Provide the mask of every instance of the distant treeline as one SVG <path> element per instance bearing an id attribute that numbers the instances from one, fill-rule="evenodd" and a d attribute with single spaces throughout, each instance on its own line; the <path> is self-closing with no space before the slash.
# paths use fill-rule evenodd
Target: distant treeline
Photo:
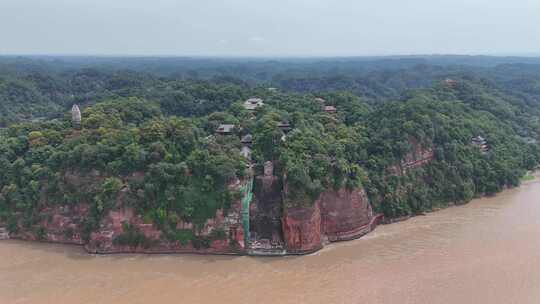
<path id="1" fill-rule="evenodd" d="M 538 102 L 540 91 L 540 58 L 472 56 L 433 56 L 296 59 L 278 59 L 166 58 L 50 57 L 6 57 L 0 57 L 0 127 L 12 122 L 31 119 L 57 117 L 73 103 L 90 104 L 113 97 L 137 96 L 171 104 L 177 98 L 188 99 L 188 103 L 207 100 L 213 104 L 206 103 L 205 106 L 222 109 L 237 98 L 243 98 L 242 94 L 249 94 L 246 89 L 274 87 L 284 91 L 306 93 L 335 92 L 346 91 L 362 98 L 365 102 L 372 103 L 388 100 L 398 100 L 409 90 L 427 88 L 447 78 L 484 83 L 532 105 Z M 189 111 L 185 105 L 173 107 L 183 115 L 202 114 L 201 105 Z M 212 92 L 214 85 L 230 85 L 227 91 Z M 187 82 L 192 89 L 179 92 L 178 87 L 185 87 Z"/>

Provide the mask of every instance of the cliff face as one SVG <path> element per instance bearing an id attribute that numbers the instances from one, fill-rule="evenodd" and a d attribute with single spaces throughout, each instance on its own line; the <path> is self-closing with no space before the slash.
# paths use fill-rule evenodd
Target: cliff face
<path id="1" fill-rule="evenodd" d="M 284 211 L 283 220 L 283 231 L 288 253 L 302 253 L 311 252 L 321 248 L 325 240 L 332 242 L 357 238 L 371 231 L 375 224 L 372 209 L 363 189 L 356 189 L 349 191 L 345 189 L 341 189 L 337 191 L 331 189 L 322 193 L 311 207 L 299 207 L 289 208 Z"/>
<path id="2" fill-rule="evenodd" d="M 310 207 L 287 208 L 284 212 L 282 222 L 283 226 L 283 230 L 286 247 L 288 253 L 299 254 L 313 252 L 322 248 L 321 219 L 321 214 L 319 205 L 317 203 Z"/>
<path id="3" fill-rule="evenodd" d="M 345 189 L 341 189 L 338 191 L 326 191 L 322 193 L 318 201 L 321 207 L 322 219 L 322 230 L 330 242 L 336 241 L 353 239 L 361 236 L 369 231 L 365 226 L 369 224 L 373 217 L 373 213 L 368 199 L 363 189 L 354 189 L 352 192 Z"/>
<path id="4" fill-rule="evenodd" d="M 281 223 L 282 213 L 282 188 L 280 180 L 275 176 L 257 176 L 254 181 L 253 194 L 253 199 L 250 205 L 250 228 L 251 246 L 254 250 L 258 247 L 265 247 L 265 239 L 271 243 L 273 248 L 279 247 L 283 242 L 282 237 L 282 227 Z"/>
<path id="5" fill-rule="evenodd" d="M 404 156 L 400 163 L 395 165 L 388 168 L 389 173 L 396 175 L 403 175 L 409 170 L 421 167 L 427 164 L 433 160 L 434 156 L 434 151 L 433 147 L 425 147 L 420 144 L 415 138 L 409 138 L 409 143 L 411 146 L 411 151 Z"/>
<path id="6" fill-rule="evenodd" d="M 226 215 L 222 209 L 217 210 L 215 216 L 207 220 L 200 228 L 196 229 L 191 222 L 178 221 L 175 229 L 194 232 L 196 238 L 203 241 L 196 244 L 194 240 L 183 244 L 178 241 L 167 240 L 162 231 L 151 223 L 145 223 L 142 215 L 137 215 L 131 207 L 122 207 L 126 204 L 119 203 L 117 208 L 109 212 L 102 220 L 98 231 L 91 233 L 89 242 L 84 246 L 89 252 L 104 253 L 134 252 L 139 253 L 217 253 L 221 254 L 230 253 L 240 253 L 245 250 L 244 235 L 241 216 L 242 206 L 240 201 L 234 201 Z M 140 236 L 144 236 L 144 244 L 136 246 L 125 245 L 114 241 L 126 233 L 125 229 L 126 223 Z M 231 190 L 237 190 L 242 184 L 238 180 L 230 186 Z M 217 231 L 221 231 L 221 237 L 216 238 L 213 234 Z"/>
<path id="7" fill-rule="evenodd" d="M 85 243 L 82 238 L 81 225 L 88 212 L 88 207 L 84 204 L 80 204 L 73 206 L 63 206 L 45 207 L 40 211 L 41 219 L 38 224 L 25 228 L 19 222 L 19 228 L 17 233 L 11 234 L 10 237 L 26 240 L 39 240 L 60 243 L 81 245 Z"/>
<path id="8" fill-rule="evenodd" d="M 241 223 L 240 203 L 235 203 L 225 217 L 222 210 L 218 210 L 214 218 L 207 220 L 202 230 L 197 233 L 197 237 L 207 239 L 208 243 L 203 246 L 196 247 L 192 242 L 183 245 L 178 242 L 167 241 L 163 237 L 162 232 L 152 224 L 144 223 L 142 217 L 135 214 L 133 208 L 122 208 L 110 211 L 102 220 L 98 230 L 90 234 L 90 240 L 86 243 L 82 237 L 82 229 L 80 224 L 86 216 L 87 208 L 82 204 L 73 207 L 65 206 L 43 209 L 41 214 L 45 215 L 43 220 L 29 228 L 19 227 L 19 232 L 10 234 L 10 238 L 34 241 L 42 241 L 69 244 L 83 245 L 87 251 L 94 253 L 197 253 L 241 253 L 244 249 L 244 233 Z M 127 223 L 146 238 L 148 246 L 134 246 L 116 244 L 114 240 L 125 233 L 123 226 Z M 214 230 L 221 230 L 225 232 L 224 238 L 212 240 L 211 236 Z M 192 223 L 179 222 L 177 229 L 193 229 Z"/>
<path id="9" fill-rule="evenodd" d="M 167 239 L 163 232 L 151 223 L 145 222 L 142 216 L 137 214 L 126 202 L 129 190 L 125 188 L 118 194 L 116 206 L 102 217 L 96 229 L 90 233 L 84 233 L 84 222 L 89 216 L 88 204 L 82 202 L 77 205 L 45 207 L 40 211 L 40 221 L 31 227 L 26 227 L 19 222 L 19 231 L 10 237 L 31 240 L 36 240 L 83 245 L 87 251 L 94 253 L 195 253 L 238 254 L 247 253 L 249 248 L 244 242 L 245 233 L 242 223 L 242 203 L 238 201 L 234 202 L 226 214 L 221 210 L 217 210 L 215 216 L 207 220 L 198 230 L 191 223 L 181 221 L 177 223 L 177 230 L 194 232 L 195 239 L 183 243 Z M 289 254 L 302 254 L 314 252 L 322 248 L 324 243 L 351 239 L 359 237 L 370 231 L 374 226 L 375 222 L 371 206 L 362 188 L 349 191 L 343 188 L 336 191 L 332 189 L 323 192 L 310 207 L 292 207 L 281 210 L 280 193 L 281 183 L 276 183 L 276 179 L 260 179 L 255 182 L 260 184 L 256 191 L 255 200 L 259 206 L 254 215 L 259 212 L 262 216 L 255 216 L 252 226 L 259 237 L 267 238 Z M 136 234 L 136 239 L 144 241 L 135 244 L 117 241 L 127 234 L 126 227 Z M 73 185 L 79 184 L 80 179 L 73 175 L 69 175 Z M 241 187 L 241 182 L 237 181 L 229 187 L 233 190 Z M 43 202 L 44 206 L 51 205 L 51 202 Z M 288 186 L 284 185 L 285 195 Z M 96 173 L 92 178 L 98 178 Z"/>
<path id="10" fill-rule="evenodd" d="M 223 210 L 218 210 L 214 218 L 208 219 L 201 230 L 195 235 L 199 238 L 206 238 L 209 242 L 202 247 L 196 246 L 192 241 L 182 245 L 179 241 L 169 241 L 164 238 L 162 231 L 157 228 L 152 224 L 144 223 L 143 218 L 135 214 L 133 208 L 125 208 L 109 212 L 107 216 L 102 220 L 99 231 L 91 233 L 90 241 L 85 245 L 86 251 L 97 253 L 114 253 L 125 252 L 148 253 L 238 253 L 244 251 L 244 233 L 241 224 L 240 202 L 236 202 L 225 217 Z M 127 223 L 145 238 L 147 244 L 134 247 L 127 245 L 119 244 L 114 240 L 125 233 L 124 226 Z M 194 224 L 183 222 L 179 222 L 176 229 L 183 229 L 192 230 Z M 211 236 L 214 230 L 222 230 L 225 234 L 223 238 L 219 239 L 212 239 Z"/>
<path id="11" fill-rule="evenodd" d="M 95 253 L 161 253 L 241 253 L 245 251 L 244 232 L 242 225 L 242 207 L 240 201 L 233 202 L 227 213 L 219 208 L 213 218 L 208 219 L 200 229 L 195 229 L 192 223 L 179 221 L 176 228 L 180 230 L 192 231 L 199 242 L 195 245 L 193 241 L 182 244 L 178 241 L 170 241 L 166 239 L 161 231 L 151 223 L 145 223 L 142 216 L 136 214 L 134 210 L 125 203 L 128 191 L 126 187 L 118 194 L 116 206 L 101 218 L 98 229 L 94 231 L 85 239 L 84 234 L 84 220 L 89 217 L 88 204 L 84 202 L 74 205 L 58 206 L 44 198 L 39 202 L 45 206 L 40 211 L 40 221 L 29 227 L 25 226 L 22 222 L 18 222 L 18 232 L 9 234 L 9 238 L 38 241 L 83 245 L 87 251 Z M 66 173 L 65 178 L 69 186 L 80 187 L 92 187 L 92 183 L 101 180 L 98 172 L 93 172 L 88 175 L 81 177 L 74 173 Z M 126 233 L 125 228 L 126 224 L 145 240 L 144 244 L 133 246 L 118 243 L 114 240 Z M 241 186 L 241 182 L 237 180 L 230 186 L 231 190 L 235 190 Z M 219 235 L 216 231 L 220 231 Z"/>

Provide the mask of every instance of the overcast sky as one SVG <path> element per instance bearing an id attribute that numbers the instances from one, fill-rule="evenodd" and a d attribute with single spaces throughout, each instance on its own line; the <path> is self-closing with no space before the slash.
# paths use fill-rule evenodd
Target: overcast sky
<path id="1" fill-rule="evenodd" d="M 0 0 L 0 54 L 80 54 L 103 55 L 212 55 L 235 56 L 318 56 L 437 54 L 540 54 L 540 0 L 263 0 Z"/>

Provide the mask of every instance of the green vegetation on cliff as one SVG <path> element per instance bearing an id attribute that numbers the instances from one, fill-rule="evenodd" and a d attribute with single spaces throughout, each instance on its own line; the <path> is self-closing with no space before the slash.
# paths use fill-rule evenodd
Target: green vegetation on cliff
<path id="1" fill-rule="evenodd" d="M 122 99 L 101 103 L 82 112 L 84 118 L 82 129 L 73 128 L 68 120 L 45 123 L 12 125 L 2 138 L 0 162 L 1 178 L 0 210 L 6 215 L 22 214 L 28 227 L 40 221 L 40 214 L 36 211 L 45 205 L 72 205 L 83 203 L 89 206 L 91 215 L 83 224 L 88 232 L 98 227 L 100 218 L 117 203 L 118 194 L 124 189 L 129 197 L 124 200 L 151 219 L 155 223 L 165 228 L 172 221 L 182 218 L 201 224 L 208 218 L 213 217 L 217 209 L 227 206 L 234 194 L 229 192 L 227 185 L 231 179 L 244 176 L 245 163 L 238 152 L 239 141 L 233 142 L 215 138 L 204 138 L 198 122 L 185 118 L 163 117 L 158 108 L 145 101 L 137 99 Z"/>
<path id="2" fill-rule="evenodd" d="M 19 225 L 31 230 L 42 220 L 41 210 L 45 207 L 84 204 L 89 208 L 89 216 L 80 223 L 85 238 L 98 227 L 103 216 L 120 204 L 129 205 L 148 222 L 164 231 L 166 238 L 184 243 L 195 240 L 204 247 L 208 240 L 199 239 L 190 229 L 176 229 L 179 221 L 190 222 L 198 229 L 220 209 L 227 210 L 239 197 L 228 185 L 245 177 L 247 160 L 240 155 L 242 136 L 252 134 L 252 163 L 257 174 L 261 174 L 264 161 L 273 161 L 276 166 L 275 175 L 286 180 L 285 206 L 308 206 L 326 189 L 364 187 L 376 211 L 395 217 L 418 213 L 449 204 L 466 202 L 478 195 L 497 193 L 506 187 L 518 185 L 522 176 L 540 163 L 540 148 L 536 143 L 540 136 L 538 93 L 530 86 L 509 86 L 510 80 L 497 76 L 485 81 L 477 71 L 448 83 L 438 81 L 440 70 L 428 86 L 414 85 L 414 90 L 400 90 L 400 86 L 386 82 L 365 84 L 371 88 L 360 95 L 358 86 L 344 82 L 338 91 L 304 75 L 290 75 L 314 88 L 300 92 L 268 90 L 262 86 L 263 82 L 214 77 L 210 80 L 162 78 L 137 72 L 111 72 L 106 69 L 81 69 L 76 72 L 47 71 L 3 74 L 0 80 L 0 125 L 8 125 L 0 133 L 0 218 L 12 231 Z M 138 231 L 126 225 L 125 236 L 116 240 L 119 244 L 148 244 Z M 68 110 L 75 101 L 83 105 L 81 127 L 72 126 Z M 242 107 L 246 98 L 261 97 L 265 105 L 251 112 Z M 222 124 L 235 124 L 231 135 L 218 135 L 214 132 Z M 486 139 L 489 151 L 483 151 L 471 141 L 478 135 Z M 325 110 L 325 106 L 336 107 L 337 113 Z M 418 74 L 418 68 L 411 68 L 409 76 Z M 291 130 L 284 133 L 279 124 Z M 281 74 L 278 84 L 287 78 Z"/>

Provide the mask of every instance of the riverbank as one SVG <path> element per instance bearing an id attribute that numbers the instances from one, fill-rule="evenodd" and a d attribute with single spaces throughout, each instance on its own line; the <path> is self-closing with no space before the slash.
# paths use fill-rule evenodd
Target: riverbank
<path id="1" fill-rule="evenodd" d="M 372 217 L 371 221 L 367 224 L 358 228 L 353 231 L 346 232 L 328 239 L 319 247 L 312 250 L 300 252 L 283 250 L 281 253 L 277 254 L 274 251 L 267 254 L 263 251 L 240 251 L 220 252 L 208 250 L 201 250 L 195 251 L 190 249 L 182 250 L 169 250 L 156 248 L 152 249 L 136 248 L 137 249 L 130 248 L 120 249 L 104 252 L 94 251 L 90 250 L 83 244 L 64 242 L 45 241 L 35 240 L 28 240 L 17 236 L 11 237 L 3 227 L 0 232 L 4 232 L 3 236 L 0 240 L 14 240 L 24 242 L 33 242 L 55 244 L 74 246 L 81 247 L 89 254 L 109 255 L 128 254 L 162 254 L 164 255 L 179 254 L 212 255 L 235 256 L 267 256 L 271 257 L 278 256 L 296 256 L 307 255 L 315 253 L 334 242 L 342 242 L 349 241 L 360 238 L 373 231 L 381 222 L 383 218 L 383 214 L 380 214 Z"/>
<path id="2" fill-rule="evenodd" d="M 38 240 L 25 238 L 19 235 L 14 236 L 10 236 L 5 228 L 0 227 L 0 240 L 4 240 L 9 239 L 25 241 L 31 241 L 79 246 L 83 247 L 87 253 L 94 254 L 185 254 L 208 255 L 259 256 L 285 256 L 289 255 L 294 256 L 314 254 L 334 242 L 340 242 L 349 241 L 363 237 L 373 231 L 380 224 L 386 225 L 393 224 L 409 220 L 418 216 L 424 215 L 440 211 L 452 207 L 465 205 L 463 204 L 450 204 L 443 208 L 438 208 L 420 215 L 411 215 L 397 218 L 387 219 L 381 214 L 373 216 L 368 224 L 362 226 L 355 229 L 330 236 L 321 241 L 321 245 L 302 251 L 285 249 L 279 252 L 272 251 L 267 253 L 263 251 L 256 251 L 248 249 L 244 250 L 214 250 L 211 248 L 207 250 L 194 250 L 191 248 L 176 248 L 171 249 L 163 248 L 147 248 L 140 247 L 136 248 L 126 247 L 120 247 L 104 252 L 90 249 L 81 242 L 40 241 Z M 540 176 L 540 171 L 530 171 L 522 180 L 524 184 L 535 182 Z"/>
<path id="3" fill-rule="evenodd" d="M 420 214 L 403 216 L 394 218 L 386 218 L 384 217 L 380 223 L 382 225 L 388 225 L 405 221 L 420 216 L 424 216 L 431 213 L 438 212 L 450 208 L 457 207 L 469 204 L 471 202 L 467 202 L 461 203 L 454 202 L 442 207 L 438 207 Z M 494 194 L 488 195 L 482 195 L 478 196 L 473 199 L 474 200 L 492 197 L 495 197 L 500 194 L 512 189 L 518 188 L 529 183 L 537 181 L 540 177 L 540 169 L 536 169 L 528 172 L 520 179 L 521 184 L 519 186 L 512 188 L 505 187 L 503 191 Z"/>

